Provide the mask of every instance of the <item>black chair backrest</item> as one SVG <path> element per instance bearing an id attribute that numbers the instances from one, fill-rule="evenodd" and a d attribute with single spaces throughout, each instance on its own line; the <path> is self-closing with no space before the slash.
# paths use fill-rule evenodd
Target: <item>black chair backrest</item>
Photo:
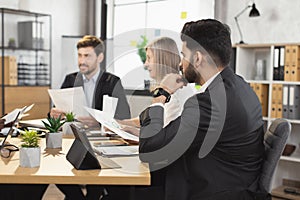
<path id="1" fill-rule="evenodd" d="M 285 119 L 276 119 L 276 120 L 272 122 L 269 128 L 266 132 L 264 136 L 265 154 L 265 158 L 262 169 L 262 173 L 259 181 L 260 185 L 261 188 L 265 191 L 270 192 L 272 180 L 273 175 L 278 162 L 285 146 L 288 137 L 289 137 L 291 130 L 291 124 Z"/>

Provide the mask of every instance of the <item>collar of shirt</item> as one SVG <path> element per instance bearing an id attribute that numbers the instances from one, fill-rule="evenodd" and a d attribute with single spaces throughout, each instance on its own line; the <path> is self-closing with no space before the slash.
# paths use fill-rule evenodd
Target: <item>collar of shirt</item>
<path id="1" fill-rule="evenodd" d="M 96 83 L 97 80 L 100 73 L 100 70 L 98 70 L 94 76 L 90 79 L 88 79 L 84 76 L 86 75 L 83 75 L 83 82 L 86 83 L 90 81 L 93 81 L 91 82 Z"/>
<path id="2" fill-rule="evenodd" d="M 220 74 L 220 71 L 218 72 L 203 84 L 201 87 L 197 92 L 197 93 L 201 93 L 205 92 L 205 91 L 208 87 L 213 81 L 216 77 L 216 76 Z"/>

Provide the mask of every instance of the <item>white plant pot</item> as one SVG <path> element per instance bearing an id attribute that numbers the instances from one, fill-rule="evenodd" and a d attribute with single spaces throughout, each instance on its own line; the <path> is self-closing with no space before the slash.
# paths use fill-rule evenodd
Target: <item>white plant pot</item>
<path id="1" fill-rule="evenodd" d="M 21 147 L 20 150 L 19 156 L 20 160 L 20 166 L 23 167 L 28 167 L 30 168 L 39 167 L 40 165 L 41 150 L 40 147 L 29 148 L 25 147 Z"/>
<path id="2" fill-rule="evenodd" d="M 65 122 L 62 127 L 62 131 L 63 135 L 65 135 L 72 136 L 73 134 L 73 132 L 70 125 L 74 122 Z"/>
<path id="3" fill-rule="evenodd" d="M 46 133 L 46 148 L 50 149 L 57 148 L 62 148 L 62 132 L 58 132 L 56 133 Z"/>

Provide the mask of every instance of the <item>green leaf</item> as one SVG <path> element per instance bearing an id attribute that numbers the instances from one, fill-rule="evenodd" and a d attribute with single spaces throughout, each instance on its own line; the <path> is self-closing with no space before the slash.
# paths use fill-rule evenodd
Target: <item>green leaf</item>
<path id="1" fill-rule="evenodd" d="M 25 130 L 25 131 L 21 133 L 21 136 L 22 140 L 20 141 L 24 142 L 20 145 L 23 147 L 31 148 L 35 147 L 39 147 L 39 142 L 40 138 L 39 135 L 38 135 L 36 130 Z"/>
<path id="2" fill-rule="evenodd" d="M 75 114 L 72 112 L 68 112 L 65 114 L 66 118 L 65 121 L 67 122 L 71 122 L 75 121 Z"/>
<path id="3" fill-rule="evenodd" d="M 146 53 L 145 46 L 147 45 L 148 41 L 147 37 L 144 35 L 139 36 L 142 38 L 142 41 L 138 43 L 136 47 L 138 48 L 138 55 L 139 55 L 142 62 L 145 63 L 146 59 Z"/>
<path id="4" fill-rule="evenodd" d="M 61 114 L 58 118 L 50 117 L 47 118 L 47 122 L 46 122 L 42 120 L 43 123 L 46 129 L 49 130 L 50 133 L 56 133 L 65 122 L 66 121 L 61 121 Z"/>

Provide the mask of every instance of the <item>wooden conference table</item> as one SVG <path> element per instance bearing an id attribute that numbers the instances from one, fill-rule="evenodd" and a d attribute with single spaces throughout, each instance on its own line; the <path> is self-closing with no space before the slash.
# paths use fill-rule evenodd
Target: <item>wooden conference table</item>
<path id="1" fill-rule="evenodd" d="M 150 185 L 150 172 L 147 164 L 140 161 L 138 156 L 122 157 L 116 157 L 111 159 L 121 166 L 121 168 L 113 169 L 89 170 L 76 170 L 66 159 L 66 155 L 74 140 L 70 138 L 64 138 L 63 141 L 62 149 L 53 149 L 49 150 L 45 149 L 45 138 L 42 138 L 40 143 L 42 152 L 40 167 L 34 168 L 24 168 L 19 166 L 19 152 L 15 152 L 10 158 L 1 158 L 0 163 L 0 183 L 9 183 L 32 184 L 81 184 L 126 185 Z M 9 142 L 16 145 L 20 144 L 20 139 L 16 138 L 10 138 Z"/>

